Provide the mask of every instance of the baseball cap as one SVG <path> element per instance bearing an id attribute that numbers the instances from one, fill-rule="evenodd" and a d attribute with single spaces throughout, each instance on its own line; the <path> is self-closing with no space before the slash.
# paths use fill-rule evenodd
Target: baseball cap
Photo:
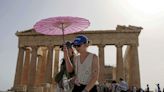
<path id="1" fill-rule="evenodd" d="M 84 35 L 81 35 L 77 36 L 73 42 L 73 45 L 80 45 L 86 43 L 88 43 L 89 42 L 87 37 Z"/>

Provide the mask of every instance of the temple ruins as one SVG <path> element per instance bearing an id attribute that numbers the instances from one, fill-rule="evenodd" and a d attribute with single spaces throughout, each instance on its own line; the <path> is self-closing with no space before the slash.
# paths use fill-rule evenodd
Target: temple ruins
<path id="1" fill-rule="evenodd" d="M 54 88 L 55 88 L 56 83 L 54 81 L 54 77 L 58 71 L 59 67 L 59 47 L 62 43 L 62 36 L 51 36 L 45 35 L 35 32 L 35 30 L 33 29 L 32 29 L 24 31 L 16 32 L 16 36 L 18 37 L 18 56 L 16 68 L 14 84 L 12 90 L 16 91 L 27 92 L 55 92 Z M 97 46 L 98 48 L 98 52 L 100 64 L 100 68 L 99 83 L 103 82 L 105 80 L 112 80 L 114 79 L 118 81 L 120 77 L 124 79 L 128 82 L 129 86 L 135 86 L 140 89 L 140 74 L 139 61 L 138 52 L 139 40 L 138 38 L 140 33 L 142 29 L 141 27 L 131 26 L 132 25 L 126 26 L 122 26 L 118 25 L 115 30 L 94 30 L 84 31 L 77 33 L 66 35 L 65 34 L 65 39 L 68 40 L 73 40 L 77 35 L 82 34 L 86 35 L 92 42 L 91 46 Z M 116 48 L 116 67 L 109 66 L 107 68 L 104 63 L 104 47 L 108 45 L 109 46 L 115 46 Z M 125 44 L 127 47 L 124 56 L 123 55 L 122 48 Z"/>

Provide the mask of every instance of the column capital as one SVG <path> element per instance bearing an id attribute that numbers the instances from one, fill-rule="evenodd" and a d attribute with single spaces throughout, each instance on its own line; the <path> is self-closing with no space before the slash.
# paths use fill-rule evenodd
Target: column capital
<path id="1" fill-rule="evenodd" d="M 103 48 L 107 45 L 103 44 L 98 44 L 97 46 L 101 48 L 102 47 Z"/>
<path id="2" fill-rule="evenodd" d="M 54 48 L 56 46 L 52 45 L 47 45 L 48 48 Z"/>
<path id="3" fill-rule="evenodd" d="M 128 46 L 134 47 L 138 47 L 138 44 L 131 44 Z"/>
<path id="4" fill-rule="evenodd" d="M 27 47 L 20 46 L 17 48 L 25 50 L 26 48 Z"/>
<path id="5" fill-rule="evenodd" d="M 44 51 L 48 50 L 48 47 L 42 47 L 41 50 Z"/>
<path id="6" fill-rule="evenodd" d="M 31 48 L 27 47 L 26 46 L 25 50 L 27 53 L 31 53 Z"/>
<path id="7" fill-rule="evenodd" d="M 40 46 L 34 45 L 28 47 L 34 48 L 38 48 Z"/>
<path id="8" fill-rule="evenodd" d="M 37 57 L 42 57 L 42 55 L 38 54 L 37 53 Z"/>
<path id="9" fill-rule="evenodd" d="M 123 44 L 116 44 L 114 45 L 118 48 L 122 48 L 123 46 Z"/>
<path id="10" fill-rule="evenodd" d="M 28 50 L 32 49 L 29 47 L 24 48 L 27 50 Z"/>
<path id="11" fill-rule="evenodd" d="M 56 46 L 54 47 L 55 51 L 58 50 L 60 50 L 60 47 L 58 46 Z"/>

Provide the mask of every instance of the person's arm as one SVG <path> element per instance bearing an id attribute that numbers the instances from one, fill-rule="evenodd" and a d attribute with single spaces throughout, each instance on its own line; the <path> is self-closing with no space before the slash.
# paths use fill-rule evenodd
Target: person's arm
<path id="1" fill-rule="evenodd" d="M 67 47 L 64 45 L 63 48 L 64 53 L 64 57 L 66 65 L 66 68 L 67 72 L 72 73 L 74 70 L 73 71 L 74 67 L 73 69 L 73 64 L 71 63 L 70 58 L 69 56 Z"/>
<path id="2" fill-rule="evenodd" d="M 93 56 L 92 67 L 92 72 L 91 79 L 87 85 L 84 90 L 85 90 L 88 92 L 92 89 L 95 84 L 95 83 L 98 79 L 99 75 L 99 60 L 97 56 L 95 55 Z M 84 91 L 84 92 L 85 92 L 86 91 Z"/>

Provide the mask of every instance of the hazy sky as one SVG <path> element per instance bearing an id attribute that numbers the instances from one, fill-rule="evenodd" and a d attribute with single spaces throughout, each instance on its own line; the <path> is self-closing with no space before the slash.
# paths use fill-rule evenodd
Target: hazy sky
<path id="1" fill-rule="evenodd" d="M 11 88 L 13 84 L 15 73 L 15 69 L 17 60 L 18 46 L 18 40 L 15 35 L 16 31 L 20 31 L 25 30 L 32 28 L 35 23 L 40 20 L 46 18 L 58 16 L 73 16 L 82 17 L 88 19 L 91 23 L 90 27 L 86 30 L 92 30 L 115 29 L 117 25 L 127 25 L 125 26 L 131 25 L 140 26 L 144 28 L 141 32 L 139 39 L 139 49 L 138 47 L 139 53 L 140 68 L 141 76 L 141 86 L 146 89 L 146 84 L 150 84 L 150 89 L 155 89 L 157 83 L 161 83 L 161 88 L 164 88 L 164 66 L 163 68 L 164 62 L 164 6 L 162 5 L 164 2 L 163 0 L 0 0 L 0 59 L 0 90 L 5 90 Z M 112 62 L 108 61 L 107 64 Z M 114 54 L 111 56 L 115 56 Z"/>

